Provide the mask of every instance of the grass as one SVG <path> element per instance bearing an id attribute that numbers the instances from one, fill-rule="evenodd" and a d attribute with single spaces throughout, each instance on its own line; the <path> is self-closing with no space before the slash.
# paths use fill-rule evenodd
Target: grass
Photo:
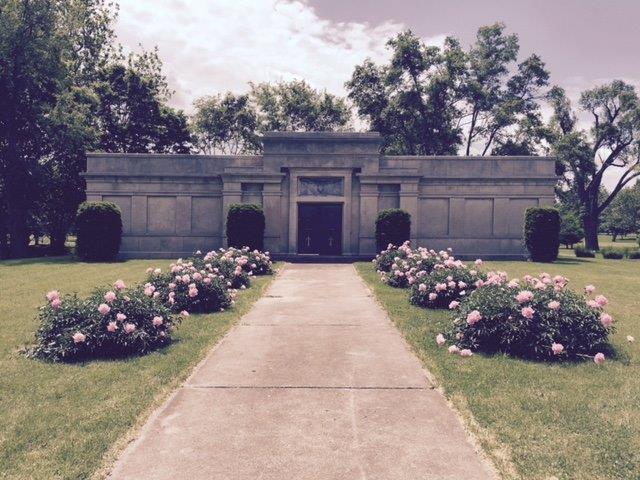
<path id="1" fill-rule="evenodd" d="M 14 479 L 82 479 L 91 477 L 101 468 L 110 449 L 149 414 L 188 374 L 197 363 L 262 294 L 272 277 L 253 278 L 253 286 L 240 294 L 234 308 L 222 313 L 189 316 L 178 328 L 175 342 L 168 348 L 142 357 L 116 361 L 96 361 L 78 365 L 50 364 L 24 358 L 18 351 L 19 347 L 31 342 L 38 325 L 35 315 L 43 300 L 44 293 L 52 289 L 85 294 L 98 285 L 111 284 L 120 277 L 128 284 L 142 280 L 147 266 L 167 266 L 169 261 L 139 260 L 108 264 L 93 264 L 76 262 L 66 257 L 0 262 L 0 406 L 0 477 Z"/>
<path id="2" fill-rule="evenodd" d="M 356 267 L 429 371 L 434 375 L 447 396 L 462 415 L 504 478 L 541 479 L 640 479 L 640 344 L 627 344 L 626 335 L 634 335 L 640 342 L 640 300 L 640 262 L 631 260 L 578 259 L 568 252 L 555 264 L 538 264 L 526 262 L 486 262 L 485 269 L 505 270 L 512 276 L 545 272 L 569 276 L 572 288 L 580 290 L 587 284 L 594 284 L 611 302 L 607 309 L 616 319 L 617 331 L 611 339 L 618 356 L 599 367 L 592 362 L 558 365 L 529 362 L 502 356 L 487 357 L 480 355 L 467 359 L 449 355 L 444 348 L 437 347 L 433 338 L 450 324 L 449 312 L 420 309 L 409 304 L 407 291 L 395 289 L 381 283 L 370 263 L 358 263 Z"/>

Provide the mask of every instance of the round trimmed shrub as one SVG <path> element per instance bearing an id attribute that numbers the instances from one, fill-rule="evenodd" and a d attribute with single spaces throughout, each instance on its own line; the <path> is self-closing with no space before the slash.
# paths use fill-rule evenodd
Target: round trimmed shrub
<path id="1" fill-rule="evenodd" d="M 531 259 L 536 262 L 552 262 L 557 259 L 559 250 L 560 216 L 557 209 L 550 207 L 530 207 L 525 211 L 524 233 L 525 244 Z"/>
<path id="2" fill-rule="evenodd" d="M 468 349 L 491 354 L 499 352 L 522 358 L 540 360 L 561 360 L 591 357 L 597 353 L 610 350 L 607 335 L 613 331 L 613 319 L 602 310 L 608 302 L 606 298 L 600 295 L 591 300 L 566 288 L 568 280 L 562 276 L 551 277 L 546 273 L 537 278 L 526 276 L 523 281 L 513 280 L 508 282 L 506 276 L 491 276 L 483 286 L 477 289 L 461 303 L 457 310 L 452 329 L 448 336 L 461 349 Z"/>
<path id="3" fill-rule="evenodd" d="M 115 261 L 120 248 L 122 233 L 121 211 L 117 205 L 111 202 L 97 201 L 86 201 L 81 204 L 78 209 L 75 222 L 76 236 L 76 254 L 82 259 L 88 261 Z"/>
<path id="4" fill-rule="evenodd" d="M 61 296 L 57 291 L 48 292 L 48 304 L 41 308 L 39 316 L 41 325 L 36 334 L 36 345 L 28 351 L 29 356 L 50 361 L 81 361 L 96 358 L 114 358 L 133 355 L 142 355 L 170 344 L 172 328 L 178 320 L 167 307 L 152 297 L 145 295 L 142 288 L 124 289 L 124 284 L 117 281 L 113 289 L 100 288 L 85 299 L 72 295 Z"/>
<path id="5" fill-rule="evenodd" d="M 604 247 L 599 250 L 604 259 L 623 259 L 625 255 L 626 251 L 623 249 L 612 247 Z"/>
<path id="6" fill-rule="evenodd" d="M 263 210 L 261 206 L 256 204 L 232 204 L 229 208 L 227 216 L 226 231 L 227 239 L 229 247 L 240 248 L 247 247 L 251 250 L 263 250 L 264 241 L 265 219 Z"/>
<path id="7" fill-rule="evenodd" d="M 594 251 L 586 248 L 584 245 L 579 245 L 575 247 L 574 252 L 576 257 L 581 258 L 595 258 L 596 255 Z"/>
<path id="8" fill-rule="evenodd" d="M 401 245 L 410 239 L 411 218 L 409 213 L 400 209 L 387 209 L 379 212 L 376 218 L 375 225 L 375 233 L 377 246 L 377 250 L 380 251 L 388 247 L 389 244 L 394 245 Z"/>

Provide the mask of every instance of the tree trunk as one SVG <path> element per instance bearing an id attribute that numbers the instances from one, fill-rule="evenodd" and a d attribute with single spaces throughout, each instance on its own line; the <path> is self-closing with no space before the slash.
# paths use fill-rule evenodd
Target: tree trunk
<path id="1" fill-rule="evenodd" d="M 65 243 L 67 235 L 66 229 L 58 227 L 53 229 L 50 233 L 50 253 L 53 255 L 64 255 L 66 252 Z"/>
<path id="2" fill-rule="evenodd" d="M 612 233 L 612 242 L 616 242 L 617 237 L 617 233 Z"/>
<path id="3" fill-rule="evenodd" d="M 585 246 L 587 249 L 596 251 L 599 250 L 598 233 L 598 229 L 599 223 L 598 214 L 588 214 L 583 217 L 583 224 L 585 235 Z"/>

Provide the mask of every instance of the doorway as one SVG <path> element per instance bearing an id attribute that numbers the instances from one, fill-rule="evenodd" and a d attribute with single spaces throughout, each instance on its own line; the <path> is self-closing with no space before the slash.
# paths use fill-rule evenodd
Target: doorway
<path id="1" fill-rule="evenodd" d="M 300 203 L 298 206 L 298 254 L 340 255 L 342 251 L 342 204 L 312 203 Z"/>

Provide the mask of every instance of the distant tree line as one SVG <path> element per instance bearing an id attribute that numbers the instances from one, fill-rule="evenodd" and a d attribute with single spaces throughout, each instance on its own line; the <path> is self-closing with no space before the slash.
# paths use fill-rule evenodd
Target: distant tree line
<path id="1" fill-rule="evenodd" d="M 26 256 L 29 235 L 48 235 L 53 252 L 61 253 L 79 203 L 85 198 L 83 176 L 87 151 L 228 154 L 253 154 L 261 151 L 260 135 L 267 131 L 350 130 L 357 124 L 381 133 L 383 153 L 421 155 L 453 154 L 480 155 L 556 155 L 560 180 L 557 191 L 563 213 L 575 216 L 584 232 L 587 248 L 598 249 L 597 233 L 619 222 L 608 220 L 629 209 L 623 206 L 640 171 L 640 101 L 634 87 L 620 80 L 582 92 L 578 106 L 592 118 L 589 129 L 579 129 L 577 114 L 563 89 L 549 84 L 550 75 L 542 59 L 535 54 L 519 59 L 519 40 L 500 23 L 479 28 L 475 41 L 466 48 L 454 37 L 447 38 L 441 47 L 428 45 L 410 31 L 401 32 L 386 42 L 391 54 L 389 62 L 380 66 L 368 58 L 356 67 L 345 85 L 348 95 L 344 98 L 316 89 L 304 81 L 250 84 L 248 94 L 220 93 L 196 99 L 192 116 L 168 106 L 171 95 L 157 49 L 125 55 L 115 40 L 113 28 L 119 7 L 108 0 L 0 0 L 0 257 Z M 602 188 L 604 174 L 616 170 L 618 181 L 609 193 Z M 542 105 L 551 106 L 551 119 L 543 118 Z"/>

